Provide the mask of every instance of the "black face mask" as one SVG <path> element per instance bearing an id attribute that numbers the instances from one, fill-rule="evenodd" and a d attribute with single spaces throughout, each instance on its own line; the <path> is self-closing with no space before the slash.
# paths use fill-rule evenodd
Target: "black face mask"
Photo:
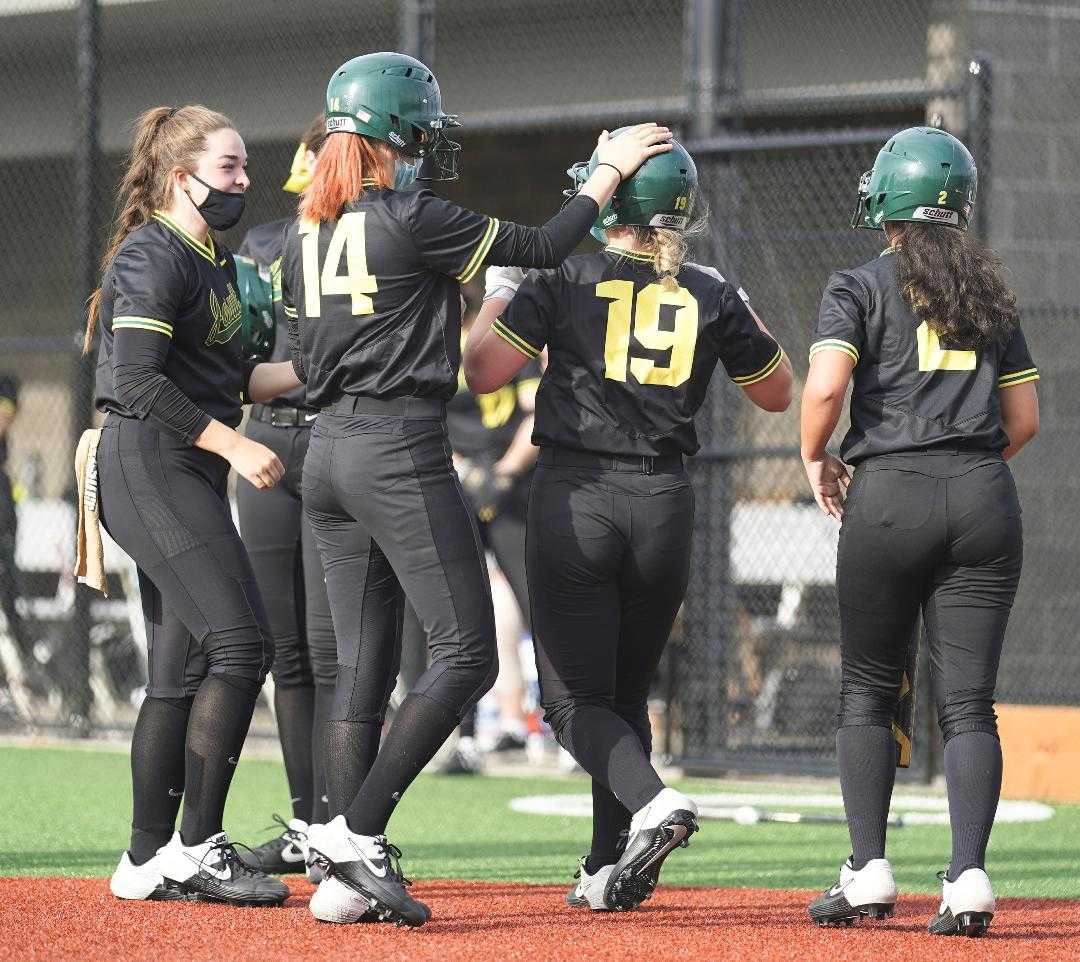
<path id="1" fill-rule="evenodd" d="M 209 196 L 200 204 L 196 204 L 188 193 L 189 198 L 210 228 L 220 230 L 227 230 L 239 222 L 245 209 L 246 197 L 244 193 L 230 193 L 213 187 L 194 174 L 188 175 L 207 188 Z"/>

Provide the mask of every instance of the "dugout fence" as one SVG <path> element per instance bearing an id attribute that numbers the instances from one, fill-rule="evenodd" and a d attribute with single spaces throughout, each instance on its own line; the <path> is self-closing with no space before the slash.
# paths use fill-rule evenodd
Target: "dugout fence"
<path id="1" fill-rule="evenodd" d="M 873 257 L 880 238 L 847 229 L 857 180 L 889 133 L 909 124 L 935 122 L 971 142 L 981 167 L 977 231 L 1003 244 L 1037 329 L 1027 333 L 1039 363 L 1064 377 L 1080 366 L 1076 351 L 1048 334 L 1073 320 L 1080 295 L 1067 281 L 1076 223 L 1042 195 L 1016 202 L 1014 189 L 1030 188 L 1020 160 L 1043 157 L 1069 212 L 1080 172 L 1066 163 L 1070 141 L 1053 139 L 1018 104 L 1049 102 L 1029 78 L 1041 76 L 1075 129 L 1080 78 L 1066 45 L 1075 19 L 1058 8 L 1016 16 L 991 0 L 820 0 L 543 0 L 239 0 L 226 6 L 206 0 L 0 0 L 0 123 L 0 183 L 8 244 L 0 261 L 0 370 L 21 382 L 6 468 L 15 484 L 19 535 L 0 530 L 0 583 L 13 585 L 22 638 L 0 612 L 0 729 L 125 733 L 133 723 L 144 666 L 139 608 L 131 570 L 120 552 L 110 555 L 110 599 L 74 587 L 69 569 L 74 519 L 70 469 L 75 437 L 91 420 L 92 366 L 76 349 L 131 119 L 149 105 L 203 101 L 233 117 L 247 141 L 253 185 L 243 226 L 225 237 L 235 246 L 247 227 L 289 212 L 280 189 L 299 135 L 319 107 L 328 71 L 355 54 L 398 47 L 429 61 L 441 78 L 448 107 L 462 114 L 463 176 L 449 196 L 502 217 L 538 222 L 553 211 L 568 163 L 588 156 L 598 130 L 650 118 L 672 123 L 696 156 L 711 219 L 695 255 L 739 282 L 792 356 L 800 380 L 820 291 L 830 270 Z M 833 572 L 836 532 L 809 504 L 797 452 L 797 416 L 755 413 L 718 377 L 702 419 L 703 450 L 693 466 L 699 504 L 691 589 L 656 691 L 659 748 L 699 770 L 832 772 L 832 723 L 839 678 Z M 1035 493 L 1028 566 L 1003 666 L 1002 691 L 1013 701 L 1080 704 L 1080 665 L 1066 637 L 1080 597 L 1067 573 L 1080 564 L 1055 531 L 1074 531 L 1067 493 L 1075 490 L 1063 453 L 1054 460 L 1058 488 L 1023 462 L 1017 474 Z M 1040 392 L 1063 426 L 1054 452 L 1077 449 L 1075 413 L 1059 384 L 1044 377 Z M 913 774 L 933 772 L 932 738 L 921 738 Z M 263 709 L 252 730 L 271 735 L 272 719 Z"/>

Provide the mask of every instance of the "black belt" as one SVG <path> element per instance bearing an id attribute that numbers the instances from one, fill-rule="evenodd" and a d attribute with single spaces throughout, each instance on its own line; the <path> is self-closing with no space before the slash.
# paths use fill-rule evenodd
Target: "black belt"
<path id="1" fill-rule="evenodd" d="M 317 415 L 318 411 L 308 408 L 301 408 L 286 406 L 273 406 L 261 404 L 256 404 L 251 406 L 250 417 L 255 420 L 268 423 L 276 427 L 310 427 Z"/>
<path id="2" fill-rule="evenodd" d="M 361 396 L 345 395 L 331 404 L 324 410 L 337 414 L 375 415 L 422 419 L 445 418 L 446 405 L 444 401 L 428 397 L 405 397 L 382 399 Z"/>
<path id="3" fill-rule="evenodd" d="M 683 470 L 683 459 L 681 454 L 672 454 L 657 456 L 620 456 L 580 451 L 559 447 L 543 446 L 538 457 L 539 465 L 579 467 L 607 470 L 639 473 L 647 475 L 676 472 Z"/>

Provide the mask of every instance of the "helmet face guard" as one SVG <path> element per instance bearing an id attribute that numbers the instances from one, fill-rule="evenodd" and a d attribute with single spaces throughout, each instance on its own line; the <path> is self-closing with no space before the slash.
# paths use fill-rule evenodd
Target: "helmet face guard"
<path id="1" fill-rule="evenodd" d="M 859 178 L 857 190 L 857 198 L 850 225 L 851 229 L 856 229 L 864 225 L 864 221 L 869 217 L 866 207 L 869 196 L 869 185 L 873 170 L 866 170 Z"/>

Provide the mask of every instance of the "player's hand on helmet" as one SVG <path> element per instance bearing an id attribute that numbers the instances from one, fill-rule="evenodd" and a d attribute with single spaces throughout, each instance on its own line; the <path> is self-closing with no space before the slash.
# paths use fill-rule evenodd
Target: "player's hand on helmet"
<path id="1" fill-rule="evenodd" d="M 495 297 L 512 299 L 527 275 L 527 271 L 519 267 L 510 267 L 490 266 L 486 268 L 484 297 L 485 301 Z"/>
<path id="2" fill-rule="evenodd" d="M 610 164 L 617 168 L 624 181 L 635 173 L 640 166 L 651 157 L 671 150 L 672 131 L 668 128 L 652 123 L 644 123 L 633 126 L 613 139 L 606 130 L 601 133 L 597 142 L 597 164 Z"/>
<path id="3" fill-rule="evenodd" d="M 258 489 L 267 489 L 272 487 L 284 476 L 285 470 L 283 464 L 275 453 L 264 445 L 239 435 L 239 440 L 226 457 L 235 471 Z"/>
<path id="4" fill-rule="evenodd" d="M 823 513 L 832 517 L 838 521 L 842 520 L 844 508 L 844 497 L 851 482 L 851 477 L 844 463 L 830 454 L 826 453 L 819 459 L 804 459 L 804 466 L 816 501 Z"/>

